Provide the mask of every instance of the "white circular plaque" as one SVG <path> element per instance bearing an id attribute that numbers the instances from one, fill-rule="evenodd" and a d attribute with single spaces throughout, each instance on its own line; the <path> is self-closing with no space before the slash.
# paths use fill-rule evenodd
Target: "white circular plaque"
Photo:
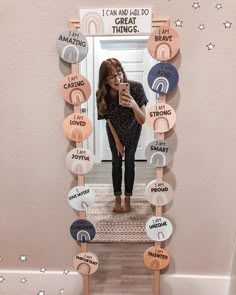
<path id="1" fill-rule="evenodd" d="M 166 240 L 172 235 L 173 229 L 171 222 L 166 218 L 163 217 L 153 216 L 147 221 L 146 226 L 146 232 L 149 238 L 155 241 L 161 242 Z"/>
<path id="2" fill-rule="evenodd" d="M 172 161 L 173 157 L 173 152 L 171 147 L 168 142 L 169 141 L 163 140 L 153 140 L 146 146 L 145 151 L 145 156 L 149 164 L 150 164 L 155 167 L 164 167 L 166 166 Z"/>
<path id="3" fill-rule="evenodd" d="M 163 206 L 168 204 L 173 198 L 173 190 L 171 186 L 166 182 L 162 181 L 152 180 L 154 181 L 149 182 L 145 190 L 145 196 L 148 202 L 155 206 Z"/>
<path id="4" fill-rule="evenodd" d="M 95 191 L 87 186 L 76 186 L 71 189 L 68 195 L 68 200 L 71 207 L 76 210 L 81 211 L 85 211 L 92 208 L 94 206 L 95 200 Z"/>
<path id="5" fill-rule="evenodd" d="M 69 170 L 74 173 L 79 175 L 83 175 L 88 173 L 93 167 L 94 161 L 94 157 L 92 153 L 88 150 L 84 148 L 73 148 L 66 156 L 66 165 Z"/>
<path id="6" fill-rule="evenodd" d="M 60 58 L 69 63 L 77 63 L 81 61 L 87 56 L 88 50 L 88 46 L 87 41 L 84 35 L 79 31 L 75 29 L 68 29 L 60 34 L 56 43 L 57 52 L 60 57 Z"/>

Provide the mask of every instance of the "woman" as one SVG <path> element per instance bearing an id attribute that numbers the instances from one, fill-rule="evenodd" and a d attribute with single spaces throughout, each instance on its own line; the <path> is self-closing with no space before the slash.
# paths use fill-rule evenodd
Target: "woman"
<path id="1" fill-rule="evenodd" d="M 108 139 L 112 155 L 112 177 L 114 194 L 116 198 L 115 205 L 113 211 L 118 213 L 123 212 L 123 213 L 131 211 L 130 198 L 132 196 L 135 174 L 135 154 L 140 136 L 142 125 L 145 121 L 145 106 L 148 102 L 142 84 L 138 82 L 128 80 L 121 64 L 116 58 L 109 58 L 101 63 L 99 73 L 98 89 L 96 93 L 98 115 L 98 119 L 105 119 Z M 125 190 L 124 192 L 125 198 L 123 207 L 121 207 L 121 200 L 122 192 L 121 188 L 122 182 L 122 158 L 124 154 L 125 171 L 124 174 Z M 121 100 L 119 105 L 119 83 L 130 83 L 130 93 L 123 91 L 121 95 Z"/>

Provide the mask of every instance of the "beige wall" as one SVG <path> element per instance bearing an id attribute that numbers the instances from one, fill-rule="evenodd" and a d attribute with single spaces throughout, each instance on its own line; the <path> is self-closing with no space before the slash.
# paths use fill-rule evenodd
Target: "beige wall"
<path id="1" fill-rule="evenodd" d="M 1 6 L 1 19 L 0 23 L 1 37 L 1 106 L 0 110 L 1 174 L 0 255 L 3 259 L 0 263 L 0 269 L 39 269 L 44 266 L 51 270 L 73 269 L 72 260 L 79 250 L 78 246 L 70 236 L 69 227 L 77 217 L 66 201 L 67 193 L 75 181 L 64 165 L 65 156 L 69 148 L 68 142 L 63 134 L 62 125 L 65 109 L 65 104 L 60 93 L 59 84 L 63 77 L 69 73 L 69 67 L 59 60 L 55 46 L 57 35 L 67 27 L 67 19 L 78 19 L 77 9 L 82 7 L 102 6 L 106 7 L 117 6 L 109 1 L 68 1 L 4 0 Z M 236 67 L 235 47 L 236 43 L 235 25 L 236 5 L 234 1 L 228 1 L 222 4 L 223 9 L 217 10 L 211 0 L 200 1 L 200 9 L 193 9 L 191 1 L 155 1 L 145 1 L 145 6 L 153 6 L 154 17 L 169 17 L 173 28 L 177 19 L 183 20 L 183 26 L 176 29 L 181 35 L 181 52 L 173 62 L 178 69 L 180 77 L 178 91 L 167 101 L 177 112 L 177 121 L 174 132 L 169 138 L 175 146 L 174 160 L 163 178 L 174 184 L 175 194 L 173 205 L 166 211 L 165 216 L 172 220 L 175 228 L 172 238 L 166 243 L 166 248 L 173 259 L 167 272 L 171 274 L 229 275 L 236 224 L 235 174 L 236 162 L 235 152 L 236 148 L 236 101 L 235 97 Z M 232 27 L 226 30 L 223 24 L 227 21 L 232 22 Z M 27 255 L 28 261 L 23 263 L 18 259 L 22 255 Z M 210 42 L 216 45 L 211 51 L 206 46 Z M 137 1 L 129 0 L 129 6 L 137 6 Z M 127 1 L 119 1 L 120 6 L 127 7 Z M 202 31 L 198 29 L 199 24 L 204 24 L 206 29 Z"/>

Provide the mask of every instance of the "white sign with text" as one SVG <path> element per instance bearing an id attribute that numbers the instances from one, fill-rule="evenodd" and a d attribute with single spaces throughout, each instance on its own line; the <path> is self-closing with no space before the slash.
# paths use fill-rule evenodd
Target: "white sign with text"
<path id="1" fill-rule="evenodd" d="M 85 35 L 142 35 L 151 33 L 152 23 L 152 12 L 151 8 L 99 8 L 95 9 L 79 9 L 80 25 L 80 31 Z"/>

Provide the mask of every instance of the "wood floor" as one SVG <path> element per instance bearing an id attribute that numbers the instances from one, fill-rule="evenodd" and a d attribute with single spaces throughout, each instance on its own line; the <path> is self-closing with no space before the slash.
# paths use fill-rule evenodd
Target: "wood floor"
<path id="1" fill-rule="evenodd" d="M 135 295 L 152 294 L 153 275 L 153 271 L 147 268 L 144 264 L 143 259 L 143 255 L 146 249 L 154 245 L 154 243 L 88 243 L 88 251 L 97 255 L 99 260 L 99 266 L 97 271 L 89 277 L 90 295 Z M 95 164 L 92 170 L 85 177 L 85 183 L 112 183 L 111 172 L 111 162 L 104 162 L 100 164 Z M 136 172 L 135 183 L 147 183 L 156 178 L 156 169 L 145 162 L 136 162 Z"/>
<path id="2" fill-rule="evenodd" d="M 88 247 L 89 251 L 97 255 L 99 260 L 99 266 L 97 271 L 89 277 L 90 283 L 90 294 L 93 295 L 135 295 L 152 294 L 153 275 L 153 271 L 146 267 L 143 261 L 143 255 L 146 249 L 154 245 L 152 243 L 90 243 Z"/>

